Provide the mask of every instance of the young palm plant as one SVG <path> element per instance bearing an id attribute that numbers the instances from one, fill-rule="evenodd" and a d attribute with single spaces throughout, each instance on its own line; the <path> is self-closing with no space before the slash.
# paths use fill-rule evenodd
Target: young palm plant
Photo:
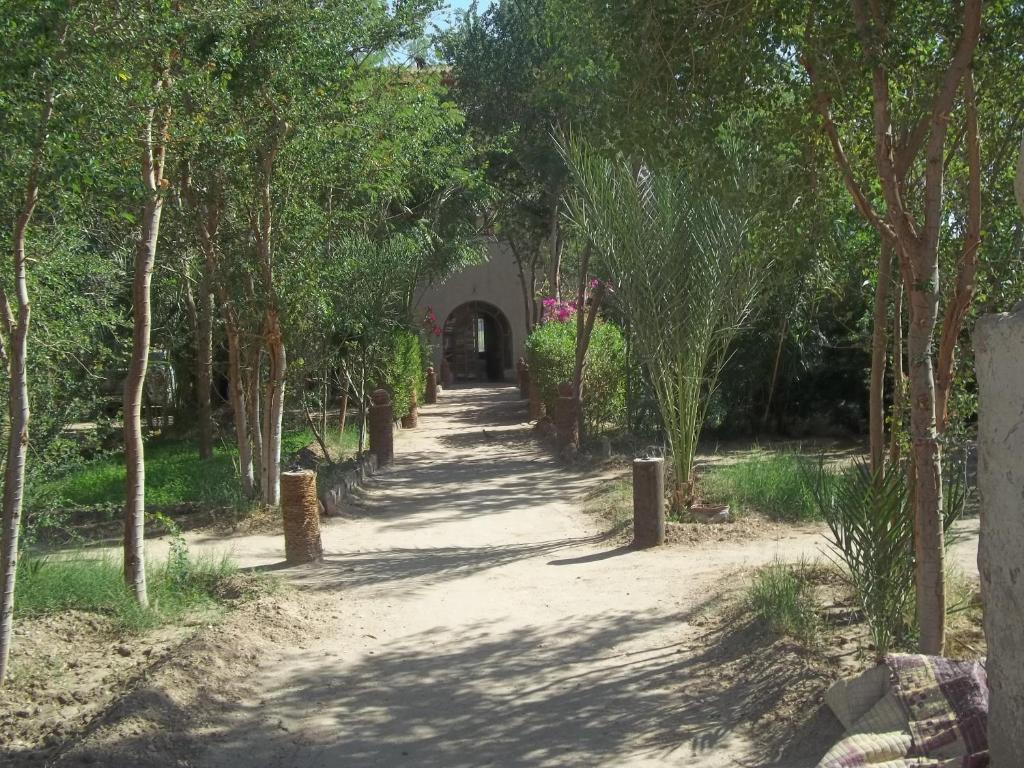
<path id="1" fill-rule="evenodd" d="M 602 157 L 584 142 L 569 138 L 560 148 L 575 182 L 567 198 L 569 214 L 576 226 L 589 238 L 614 283 L 614 289 L 626 317 L 637 357 L 650 373 L 671 454 L 674 473 L 673 507 L 678 511 L 692 500 L 694 456 L 707 407 L 735 336 L 749 315 L 761 276 L 745 246 L 748 221 L 705 183 L 694 183 L 683 173 L 655 173 L 644 166 L 635 167 L 627 160 L 613 161 Z"/>

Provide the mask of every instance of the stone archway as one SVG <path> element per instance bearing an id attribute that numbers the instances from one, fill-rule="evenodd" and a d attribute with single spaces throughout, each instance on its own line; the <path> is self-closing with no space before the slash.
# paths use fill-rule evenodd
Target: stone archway
<path id="1" fill-rule="evenodd" d="M 511 326 L 503 312 L 492 304 L 478 301 L 463 303 L 450 313 L 443 326 L 443 358 L 453 381 L 482 381 L 499 382 L 505 380 L 505 372 L 513 367 L 512 358 L 513 350 Z"/>

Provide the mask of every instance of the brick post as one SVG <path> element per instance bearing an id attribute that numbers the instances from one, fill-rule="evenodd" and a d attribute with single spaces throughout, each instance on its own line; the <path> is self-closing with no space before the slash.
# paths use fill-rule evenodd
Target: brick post
<path id="1" fill-rule="evenodd" d="M 319 501 L 317 495 L 315 472 L 307 470 L 294 472 L 282 472 L 280 479 L 281 506 L 282 510 L 286 559 L 287 563 L 293 565 L 314 562 L 321 559 L 323 553 L 320 533 L 319 512 Z"/>
<path id="2" fill-rule="evenodd" d="M 650 459 L 635 459 L 633 463 L 633 505 L 634 527 L 634 546 L 646 548 L 662 545 L 665 541 L 665 499 L 664 458 L 652 458 Z"/>
<path id="3" fill-rule="evenodd" d="M 437 379 L 437 375 L 435 370 L 432 366 L 427 369 L 426 377 L 425 398 L 425 404 L 437 404 L 437 390 L 438 386 Z"/>
<path id="4" fill-rule="evenodd" d="M 401 424 L 403 429 L 412 429 L 417 427 L 418 423 L 418 411 L 417 392 L 415 387 L 413 387 L 410 394 L 410 412 L 401 418 Z"/>
<path id="5" fill-rule="evenodd" d="M 575 389 L 571 383 L 565 382 L 559 386 L 559 394 L 555 407 L 553 419 L 556 430 L 557 440 L 560 447 L 578 447 L 579 443 L 578 412 L 578 400 L 576 396 Z"/>
<path id="6" fill-rule="evenodd" d="M 394 457 L 394 440 L 393 431 L 394 427 L 393 408 L 388 392 L 382 388 L 372 392 L 368 418 L 369 424 L 369 450 L 376 455 L 378 467 L 382 467 L 392 462 Z"/>

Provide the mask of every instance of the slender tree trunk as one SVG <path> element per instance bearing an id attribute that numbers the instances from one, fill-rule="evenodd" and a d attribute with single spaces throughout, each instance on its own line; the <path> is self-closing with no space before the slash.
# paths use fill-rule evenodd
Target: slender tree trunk
<path id="1" fill-rule="evenodd" d="M 921 649 L 925 654 L 941 654 L 945 637 L 944 539 L 942 519 L 943 500 L 941 457 L 936 418 L 936 390 L 933 365 L 933 336 L 937 323 L 939 299 L 939 275 L 937 253 L 918 255 L 916 281 L 910 292 L 910 325 L 908 335 L 908 352 L 910 363 L 910 431 L 914 473 L 915 549 L 917 564 L 916 587 Z"/>
<path id="2" fill-rule="evenodd" d="M 247 360 L 248 364 L 243 371 L 249 433 L 249 441 L 252 451 L 252 456 L 254 481 L 254 495 L 265 499 L 264 474 L 263 434 L 262 427 L 261 369 L 262 364 L 260 351 L 250 344 L 248 348 Z"/>
<path id="3" fill-rule="evenodd" d="M 341 389 L 341 394 L 339 400 L 339 429 L 341 438 L 343 441 L 345 432 L 349 402 L 349 379 L 347 371 L 347 365 L 343 365 L 341 373 L 339 377 L 339 382 Z"/>
<path id="4" fill-rule="evenodd" d="M 892 248 L 884 238 L 880 247 L 877 269 L 877 279 L 874 301 L 872 346 L 869 394 L 869 441 L 870 467 L 873 475 L 880 479 L 884 464 L 885 440 L 885 415 L 884 386 L 887 363 L 887 340 L 886 335 L 889 285 L 891 280 Z"/>
<path id="5" fill-rule="evenodd" d="M 551 266 L 551 280 L 552 294 L 557 301 L 561 301 L 561 279 L 562 243 L 559 215 L 561 199 L 560 191 L 555 190 L 551 211 L 550 232 L 549 236 L 552 261 Z"/>
<path id="6" fill-rule="evenodd" d="M 268 368 L 265 398 L 263 439 L 264 499 L 269 506 L 276 506 L 281 502 L 279 489 L 286 364 L 286 353 L 276 313 L 272 313 L 268 320 L 268 334 L 266 340 L 268 359 Z"/>
<path id="7" fill-rule="evenodd" d="M 213 455 L 213 426 L 211 401 L 213 343 L 213 297 L 211 289 L 213 264 L 208 255 L 204 260 L 201 276 L 198 287 L 196 348 L 196 389 L 198 410 L 199 456 L 201 460 L 210 460 Z"/>
<path id="8" fill-rule="evenodd" d="M 524 306 L 524 319 L 527 336 L 531 333 L 534 327 L 533 318 L 533 311 L 531 305 L 531 293 L 526 282 L 524 263 L 521 255 L 513 239 L 509 238 L 508 242 L 513 254 L 517 267 L 519 280 L 523 298 Z"/>
<path id="9" fill-rule="evenodd" d="M 789 318 L 788 314 L 784 319 L 780 332 L 775 354 L 772 372 L 769 384 L 769 388 L 764 410 L 761 421 L 761 430 L 765 429 L 771 413 L 771 409 L 778 380 L 784 344 L 788 331 Z"/>
<path id="10" fill-rule="evenodd" d="M 956 351 L 965 320 L 976 292 L 976 280 L 981 234 L 981 168 L 980 145 L 973 74 L 969 68 L 964 75 L 964 98 L 966 109 L 966 151 L 968 163 L 968 206 L 967 229 L 958 263 L 952 298 L 947 304 L 943 319 L 936 368 L 936 411 L 937 427 L 940 434 L 944 432 L 949 422 L 948 403 L 954 380 Z"/>
<path id="11" fill-rule="evenodd" d="M 232 409 L 236 440 L 239 456 L 239 470 L 243 494 L 248 500 L 255 497 L 252 450 L 250 439 L 245 389 L 241 366 L 241 346 L 237 322 L 229 305 L 222 299 L 223 310 L 228 348 L 229 366 L 229 398 Z"/>
<path id="12" fill-rule="evenodd" d="M 263 477 L 262 488 L 264 501 L 271 506 L 279 505 L 279 489 L 286 360 L 285 347 L 278 312 L 273 270 L 272 243 L 273 220 L 272 181 L 276 158 L 290 130 L 289 124 L 275 116 L 272 120 L 270 141 L 260 156 L 257 192 L 258 214 L 253 220 L 252 232 L 255 243 L 262 281 L 262 289 L 266 306 L 264 318 L 264 343 L 268 358 L 268 369 L 264 402 L 264 414 L 262 460 Z"/>
<path id="13" fill-rule="evenodd" d="M 586 364 L 586 357 L 600 304 L 604 294 L 604 285 L 598 284 L 591 293 L 591 304 L 588 311 L 586 304 L 589 264 L 592 246 L 588 243 L 580 257 L 579 276 L 577 291 L 577 327 L 574 372 L 572 381 L 576 403 L 578 436 L 581 446 L 585 436 L 585 428 L 583 386 Z"/>
<path id="14" fill-rule="evenodd" d="M 906 383 L 903 361 L 903 308 L 904 280 L 897 280 L 894 285 L 893 309 L 892 358 L 893 384 L 893 399 L 889 451 L 889 461 L 891 466 L 895 467 L 900 459 L 900 439 L 902 433 Z"/>
<path id="15" fill-rule="evenodd" d="M 165 120 L 158 126 L 155 109 L 150 109 L 144 129 L 142 160 L 142 172 L 147 194 L 141 218 L 141 234 L 135 250 L 133 286 L 133 323 L 132 352 L 124 388 L 124 439 L 127 476 L 124 536 L 124 576 L 138 603 L 144 607 L 148 606 L 144 551 L 145 497 L 145 473 L 142 425 L 142 404 L 149 352 L 151 324 L 151 283 L 156 254 L 163 201 L 160 189 L 163 180 Z"/>
<path id="16" fill-rule="evenodd" d="M 44 150 L 56 94 L 51 88 L 44 97 L 31 164 L 26 182 L 23 202 L 14 223 L 12 259 L 17 315 L 13 314 L 6 292 L 0 287 L 0 309 L 4 334 L 10 348 L 7 360 L 9 377 L 8 410 L 9 423 L 7 452 L 5 465 L 2 516 L 2 538 L 0 542 L 0 687 L 5 682 L 13 630 L 13 613 L 17 571 L 18 543 L 22 513 L 27 446 L 29 437 L 30 407 L 27 371 L 28 339 L 30 329 L 31 307 L 27 281 L 27 230 L 37 205 Z"/>
<path id="17" fill-rule="evenodd" d="M 1022 138 L 1021 149 L 1016 171 L 1014 187 L 1017 201 L 1023 215 L 1024 213 L 1024 140 Z"/>

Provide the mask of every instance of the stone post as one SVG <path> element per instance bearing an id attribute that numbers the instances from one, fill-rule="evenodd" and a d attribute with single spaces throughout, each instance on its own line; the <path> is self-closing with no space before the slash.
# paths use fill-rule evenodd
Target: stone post
<path id="1" fill-rule="evenodd" d="M 565 382 L 559 386 L 559 394 L 555 407 L 553 419 L 559 447 L 578 447 L 579 443 L 578 412 L 578 401 L 576 397 L 575 389 L 571 383 Z"/>
<path id="2" fill-rule="evenodd" d="M 1024 302 L 1011 313 L 985 317 L 978 321 L 974 335 L 975 360 L 979 394 L 978 448 L 979 459 L 978 480 L 981 502 L 980 536 L 978 557 L 988 656 L 986 667 L 990 690 L 989 723 L 989 743 L 992 768 L 1008 768 L 1019 765 L 1024 753 L 1024 630 Z"/>
<path id="3" fill-rule="evenodd" d="M 320 532 L 319 507 L 316 485 L 316 474 L 312 471 L 307 471 L 283 472 L 280 478 L 281 505 L 282 509 L 286 560 L 289 565 L 294 565 L 314 562 L 322 559 L 322 545 Z"/>
<path id="4" fill-rule="evenodd" d="M 520 399 L 530 399 L 530 365 L 521 357 L 517 365 L 518 375 L 518 383 L 520 394 Z"/>
<path id="5" fill-rule="evenodd" d="M 528 382 L 529 406 L 529 420 L 536 421 L 542 418 L 545 414 L 545 408 L 541 398 L 539 388 L 536 383 L 531 377 Z"/>
<path id="6" fill-rule="evenodd" d="M 372 392 L 368 418 L 369 426 L 369 450 L 376 455 L 378 467 L 382 467 L 392 462 L 394 455 L 394 439 L 393 432 L 394 426 L 393 407 L 388 392 L 382 388 Z"/>
<path id="7" fill-rule="evenodd" d="M 634 527 L 634 545 L 641 548 L 659 546 L 665 543 L 665 475 L 663 458 L 638 458 L 633 461 L 633 505 Z"/>
<path id="8" fill-rule="evenodd" d="M 418 427 L 418 411 L 417 392 L 414 386 L 410 393 L 410 412 L 401 418 L 401 424 L 403 429 L 412 429 Z"/>
<path id="9" fill-rule="evenodd" d="M 437 403 L 437 389 L 438 391 L 437 375 L 435 370 L 432 366 L 427 369 L 426 377 L 425 398 L 425 403 L 431 405 Z"/>

